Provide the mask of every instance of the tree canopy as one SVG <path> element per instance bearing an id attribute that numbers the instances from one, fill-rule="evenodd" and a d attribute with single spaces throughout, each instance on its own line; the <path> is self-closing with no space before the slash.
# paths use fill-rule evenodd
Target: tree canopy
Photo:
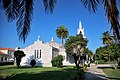
<path id="1" fill-rule="evenodd" d="M 120 44 L 114 44 L 116 43 L 112 44 L 108 46 L 100 47 L 96 49 L 96 54 L 95 55 L 97 60 L 102 60 L 106 61 L 106 62 L 110 60 L 111 61 L 117 61 L 117 63 L 120 57 Z"/>
<path id="2" fill-rule="evenodd" d="M 66 39 L 68 37 L 69 33 L 67 29 L 64 25 L 59 26 L 61 27 L 57 27 L 56 32 L 58 38 L 62 38 L 62 45 L 63 43 L 63 39 Z"/>
<path id="3" fill-rule="evenodd" d="M 18 68 L 20 65 L 21 60 L 25 55 L 23 51 L 18 50 L 14 52 L 14 56 L 16 60 L 16 64 Z"/>
<path id="4" fill-rule="evenodd" d="M 108 31 L 101 33 L 103 34 L 101 39 L 102 39 L 104 45 L 109 45 L 113 43 L 114 43 L 114 41 L 113 36 L 110 35 Z"/>
<path id="5" fill-rule="evenodd" d="M 67 55 L 71 55 L 75 58 L 74 59 L 77 69 L 79 69 L 80 59 L 81 56 L 85 50 L 87 45 L 87 41 L 88 42 L 86 38 L 83 38 L 82 34 L 80 34 L 76 36 L 71 36 L 66 40 L 65 47 Z"/>

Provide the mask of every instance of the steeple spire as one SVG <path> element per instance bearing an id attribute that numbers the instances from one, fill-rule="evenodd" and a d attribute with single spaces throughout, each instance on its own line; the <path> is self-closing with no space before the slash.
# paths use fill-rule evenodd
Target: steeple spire
<path id="1" fill-rule="evenodd" d="M 82 34 L 85 39 L 84 28 L 82 28 L 82 23 L 83 22 L 79 21 L 79 26 L 77 30 L 77 34 Z"/>
<path id="2" fill-rule="evenodd" d="M 82 23 L 83 22 L 79 21 L 79 29 L 82 29 Z"/>
<path id="3" fill-rule="evenodd" d="M 51 42 L 55 41 L 54 40 L 53 36 L 51 39 Z"/>

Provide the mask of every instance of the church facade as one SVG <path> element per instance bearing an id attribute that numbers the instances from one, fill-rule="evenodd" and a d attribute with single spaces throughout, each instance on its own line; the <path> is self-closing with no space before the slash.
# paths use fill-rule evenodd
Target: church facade
<path id="1" fill-rule="evenodd" d="M 30 66 L 30 63 L 32 59 L 35 59 L 36 63 L 36 66 L 51 67 L 52 67 L 52 65 L 51 60 L 58 55 L 62 55 L 64 58 L 63 65 L 75 65 L 74 62 L 74 60 L 72 56 L 70 57 L 68 57 L 65 51 L 65 49 L 63 45 L 56 42 L 55 42 L 53 38 L 52 38 L 50 42 L 44 43 L 42 43 L 44 42 L 40 40 L 40 36 L 38 36 L 38 38 L 34 43 L 23 49 L 21 49 L 26 55 L 26 56 L 22 58 L 21 65 L 22 66 Z M 82 24 L 83 23 L 79 22 L 79 27 L 77 33 L 78 34 L 82 33 L 84 38 L 85 38 L 84 33 L 84 29 L 82 28 Z"/>

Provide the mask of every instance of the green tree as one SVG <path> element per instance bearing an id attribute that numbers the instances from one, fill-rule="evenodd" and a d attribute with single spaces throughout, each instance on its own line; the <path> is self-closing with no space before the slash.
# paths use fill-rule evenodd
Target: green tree
<path id="1" fill-rule="evenodd" d="M 16 64 L 19 69 L 20 65 L 21 60 L 25 55 L 23 51 L 18 50 L 14 52 L 14 56 L 16 60 Z"/>
<path id="2" fill-rule="evenodd" d="M 95 55 L 97 60 L 111 61 L 117 61 L 115 62 L 119 63 L 120 55 L 120 51 L 119 47 L 120 49 L 120 44 L 119 44 L 113 43 L 115 44 L 112 44 L 108 46 L 104 46 L 96 49 L 96 54 Z"/>
<path id="3" fill-rule="evenodd" d="M 114 40 L 112 35 L 111 37 L 108 31 L 105 32 L 101 34 L 103 34 L 102 38 L 103 42 L 103 44 L 108 46 L 114 43 Z M 104 53 L 104 55 L 107 55 L 106 58 L 107 58 L 108 55 L 109 63 L 110 61 L 110 52 L 108 52 L 107 48 L 108 50 L 107 46 L 106 49 Z"/>
<path id="4" fill-rule="evenodd" d="M 103 34 L 102 38 L 104 46 L 105 45 L 109 45 L 113 43 L 114 43 L 113 37 L 111 36 L 110 35 L 108 31 L 105 32 L 101 34 Z"/>
<path id="5" fill-rule="evenodd" d="M 111 60 L 115 60 L 118 64 L 120 61 L 120 44 L 111 44 L 109 47 L 109 51 L 111 52 L 110 56 L 111 54 Z M 120 65 L 119 64 L 119 66 L 120 66 Z"/>
<path id="6" fill-rule="evenodd" d="M 117 40 L 120 41 L 120 31 L 119 16 L 119 11 L 118 6 L 119 8 L 118 3 L 119 5 L 119 0 L 81 0 L 82 4 L 90 10 L 92 9 L 94 13 L 95 12 L 96 12 L 98 5 L 103 4 L 105 12 L 106 17 L 107 15 L 108 20 L 111 24 L 111 28 L 113 31 L 113 33 Z"/>
<path id="7" fill-rule="evenodd" d="M 62 44 L 64 44 L 63 39 L 66 39 L 68 37 L 69 33 L 67 29 L 67 27 L 66 29 L 64 25 L 61 25 L 63 26 L 57 27 L 56 32 L 58 38 L 62 38 Z"/>
<path id="8" fill-rule="evenodd" d="M 85 37 L 84 39 L 81 33 L 80 35 L 74 36 L 70 36 L 66 41 L 65 46 L 66 52 L 68 55 L 72 55 L 74 58 L 75 63 L 78 71 L 79 68 L 80 60 L 80 58 L 86 48 L 87 44 L 87 40 Z"/>
<path id="9" fill-rule="evenodd" d="M 93 55 L 93 52 L 87 48 L 86 48 L 84 52 L 85 53 L 89 54 L 88 55 L 88 57 L 90 60 Z"/>
<path id="10" fill-rule="evenodd" d="M 108 46 L 104 46 L 104 47 L 97 48 L 96 50 L 96 54 L 94 55 L 96 55 L 96 59 L 99 60 L 104 60 L 105 62 L 110 61 L 110 54 L 111 54 L 109 49 Z"/>

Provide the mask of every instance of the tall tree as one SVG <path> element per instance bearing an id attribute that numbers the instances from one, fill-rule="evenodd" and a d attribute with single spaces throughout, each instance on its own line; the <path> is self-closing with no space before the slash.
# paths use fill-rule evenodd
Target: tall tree
<path id="1" fill-rule="evenodd" d="M 108 61 L 115 61 L 119 64 L 117 65 L 120 65 L 119 62 L 120 64 L 120 44 L 118 43 L 119 44 L 114 43 L 108 46 L 106 46 L 100 47 L 96 49 L 96 54 L 95 52 L 96 59 L 101 60 L 103 60 L 107 62 Z"/>
<path id="2" fill-rule="evenodd" d="M 66 39 L 68 37 L 69 33 L 67 29 L 67 27 L 66 29 L 64 25 L 61 25 L 63 26 L 57 27 L 56 32 L 58 38 L 62 38 L 62 44 L 64 44 L 63 39 Z"/>
<path id="3" fill-rule="evenodd" d="M 14 56 L 16 60 L 16 64 L 19 69 L 20 65 L 21 60 L 25 55 L 23 51 L 18 50 L 14 52 Z"/>
<path id="4" fill-rule="evenodd" d="M 105 15 L 107 16 L 108 20 L 109 22 L 110 20 L 111 26 L 112 31 L 113 29 L 113 33 L 119 43 L 120 39 L 120 29 L 119 18 L 120 20 L 119 16 L 119 12 L 118 8 L 119 0 L 81 0 L 81 1 L 85 7 L 87 7 L 90 11 L 92 8 L 93 12 L 96 12 L 98 5 L 102 3 L 104 5 Z"/>
<path id="5" fill-rule="evenodd" d="M 65 46 L 66 52 L 68 55 L 72 55 L 74 58 L 74 59 L 77 69 L 79 69 L 80 59 L 81 56 L 86 48 L 87 44 L 87 39 L 86 38 L 82 38 L 84 37 L 80 34 L 81 35 L 74 36 L 70 36 L 66 41 Z"/>
<path id="6" fill-rule="evenodd" d="M 108 31 L 105 32 L 101 34 L 104 34 L 102 36 L 103 44 L 108 45 L 113 44 L 111 43 L 115 43 L 114 42 L 112 35 L 111 37 Z"/>

